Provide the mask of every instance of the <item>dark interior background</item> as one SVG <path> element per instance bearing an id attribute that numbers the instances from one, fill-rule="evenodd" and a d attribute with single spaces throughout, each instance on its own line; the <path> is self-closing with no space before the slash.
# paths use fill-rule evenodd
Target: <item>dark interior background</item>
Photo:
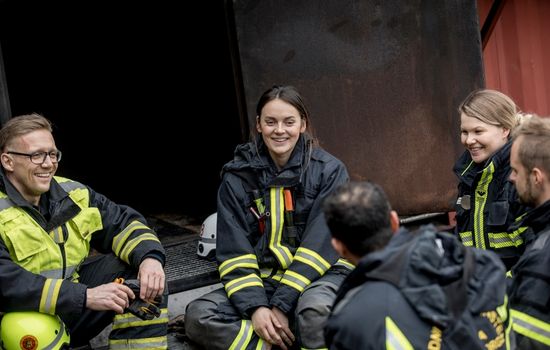
<path id="1" fill-rule="evenodd" d="M 64 154 L 58 174 L 83 182 L 117 202 L 130 205 L 148 215 L 165 214 L 185 215 L 201 220 L 215 210 L 215 202 L 221 166 L 232 157 L 233 147 L 243 139 L 234 86 L 223 1 L 170 2 L 31 0 L 0 0 L 0 38 L 12 115 L 39 112 L 54 122 L 57 146 Z"/>

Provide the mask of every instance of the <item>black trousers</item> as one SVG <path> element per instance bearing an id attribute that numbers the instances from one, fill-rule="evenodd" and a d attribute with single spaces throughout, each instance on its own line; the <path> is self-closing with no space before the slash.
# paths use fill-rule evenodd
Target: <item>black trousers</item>
<path id="1" fill-rule="evenodd" d="M 119 277 L 127 279 L 136 279 L 138 271 L 134 270 L 129 266 L 112 254 L 107 255 L 98 255 L 88 258 L 82 265 L 79 272 L 80 276 L 79 281 L 91 288 L 104 284 L 112 282 Z M 105 327 L 112 323 L 115 315 L 115 311 L 96 311 L 85 309 L 83 313 L 65 322 L 70 332 L 71 340 L 71 346 L 75 347 L 85 345 L 93 338 L 99 334 Z M 153 326 L 154 329 L 143 330 L 148 334 L 166 335 L 166 323 Z M 166 309 L 168 300 L 168 292 L 166 287 L 163 303 L 158 306 L 162 309 Z M 110 338 L 117 338 L 117 332 L 128 333 L 128 329 L 123 329 L 119 331 L 115 330 L 111 332 Z M 121 334 L 122 338 L 128 337 Z"/>

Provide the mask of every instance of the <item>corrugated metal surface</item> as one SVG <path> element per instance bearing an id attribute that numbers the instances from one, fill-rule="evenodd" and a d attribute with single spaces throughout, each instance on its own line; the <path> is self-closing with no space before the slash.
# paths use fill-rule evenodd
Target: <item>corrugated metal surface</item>
<path id="1" fill-rule="evenodd" d="M 550 57 L 550 0 L 507 0 L 483 53 L 486 82 L 487 87 L 497 89 L 509 94 L 525 112 L 534 112 L 541 115 L 550 115 Z M 483 23 L 494 0 L 478 0 L 478 10 L 481 24 Z"/>
<path id="2" fill-rule="evenodd" d="M 255 104 L 262 91 L 276 83 L 294 84 L 301 90 L 311 110 L 313 123 L 324 147 L 346 163 L 353 179 L 370 179 L 383 185 L 396 209 L 403 215 L 450 210 L 456 191 L 456 181 L 451 171 L 454 161 L 463 150 L 459 140 L 459 129 L 456 107 L 469 91 L 481 85 L 483 80 L 478 20 L 475 0 L 437 1 L 365 1 L 341 0 L 317 1 L 233 0 L 233 7 L 245 96 L 249 119 L 255 118 Z"/>

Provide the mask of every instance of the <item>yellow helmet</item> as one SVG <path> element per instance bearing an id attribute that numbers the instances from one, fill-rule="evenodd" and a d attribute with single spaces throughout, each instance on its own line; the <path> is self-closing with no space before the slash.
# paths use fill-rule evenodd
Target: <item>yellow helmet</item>
<path id="1" fill-rule="evenodd" d="M 3 317 L 0 326 L 0 336 L 3 350 L 32 350 L 47 349 L 56 350 L 69 348 L 70 341 L 70 337 L 64 324 L 59 317 L 42 313 L 30 311 L 14 312 L 6 313 Z"/>

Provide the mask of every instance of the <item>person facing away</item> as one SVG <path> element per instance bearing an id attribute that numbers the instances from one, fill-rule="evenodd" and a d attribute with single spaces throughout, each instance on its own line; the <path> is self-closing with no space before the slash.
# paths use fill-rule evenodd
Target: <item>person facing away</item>
<path id="1" fill-rule="evenodd" d="M 517 336 L 518 349 L 550 349 L 550 170 L 550 119 L 533 116 L 514 131 L 511 153 L 511 170 L 510 179 L 517 189 L 521 201 L 528 206 L 532 207 L 516 226 L 528 226 L 534 235 L 536 239 L 526 247 L 525 251 L 517 263 L 512 269 L 512 282 L 508 289 L 512 311 L 513 329 Z"/>
<path id="2" fill-rule="evenodd" d="M 509 161 L 511 144 L 511 133 L 521 122 L 522 114 L 518 113 L 515 103 L 506 95 L 498 91 L 486 89 L 472 91 L 459 107 L 460 119 L 461 141 L 466 150 L 458 160 L 453 169 L 459 181 L 458 188 L 458 196 L 455 207 L 456 211 L 456 231 L 464 245 L 495 251 L 503 261 L 508 271 L 517 261 L 530 237 L 525 231 L 525 227 L 520 227 L 511 232 L 510 227 L 528 209 L 519 202 L 516 190 L 508 178 L 511 170 Z"/>
<path id="3" fill-rule="evenodd" d="M 416 233 L 400 228 L 398 216 L 391 208 L 384 192 L 380 186 L 371 182 L 351 182 L 340 187 L 326 198 L 323 204 L 325 218 L 332 234 L 332 244 L 341 255 L 357 266 L 347 277 L 340 288 L 325 330 L 327 347 L 334 350 L 353 349 L 511 349 L 514 340 L 509 337 L 509 324 L 504 265 L 494 253 L 464 246 L 455 236 L 444 232 L 437 232 L 433 225 L 422 226 Z"/>
<path id="4" fill-rule="evenodd" d="M 283 349 L 299 347 L 310 349 L 324 348 L 323 327 L 330 310 L 336 290 L 351 266 L 348 262 L 340 261 L 330 242 L 330 234 L 322 217 L 321 200 L 337 186 L 348 181 L 348 173 L 343 163 L 316 145 L 311 134 L 312 127 L 309 113 L 297 89 L 291 86 L 274 86 L 263 93 L 258 102 L 255 130 L 259 136 L 254 140 L 237 146 L 233 160 L 223 166 L 221 183 L 218 194 L 217 240 L 216 257 L 223 287 L 191 302 L 187 307 L 185 319 L 186 335 L 194 342 L 207 349 L 271 349 L 273 345 Z"/>
<path id="5" fill-rule="evenodd" d="M 56 147 L 50 121 L 38 114 L 29 114 L 9 119 L 0 131 L 1 170 L 0 168 L 0 312 L 33 311 L 59 316 L 71 333 L 71 346 L 84 346 L 115 319 L 109 341 L 111 349 L 123 346 L 167 349 L 167 314 L 166 309 L 167 297 L 159 306 L 162 311 L 161 317 L 149 321 L 139 319 L 125 311 L 134 298 L 151 300 L 165 293 L 164 250 L 153 230 L 147 226 L 144 217 L 130 207 L 115 204 L 103 195 L 78 182 L 55 176 L 62 154 Z M 118 277 L 129 279 L 139 279 L 139 295 L 126 285 L 112 282 Z M 91 247 L 104 254 L 87 258 Z"/>

